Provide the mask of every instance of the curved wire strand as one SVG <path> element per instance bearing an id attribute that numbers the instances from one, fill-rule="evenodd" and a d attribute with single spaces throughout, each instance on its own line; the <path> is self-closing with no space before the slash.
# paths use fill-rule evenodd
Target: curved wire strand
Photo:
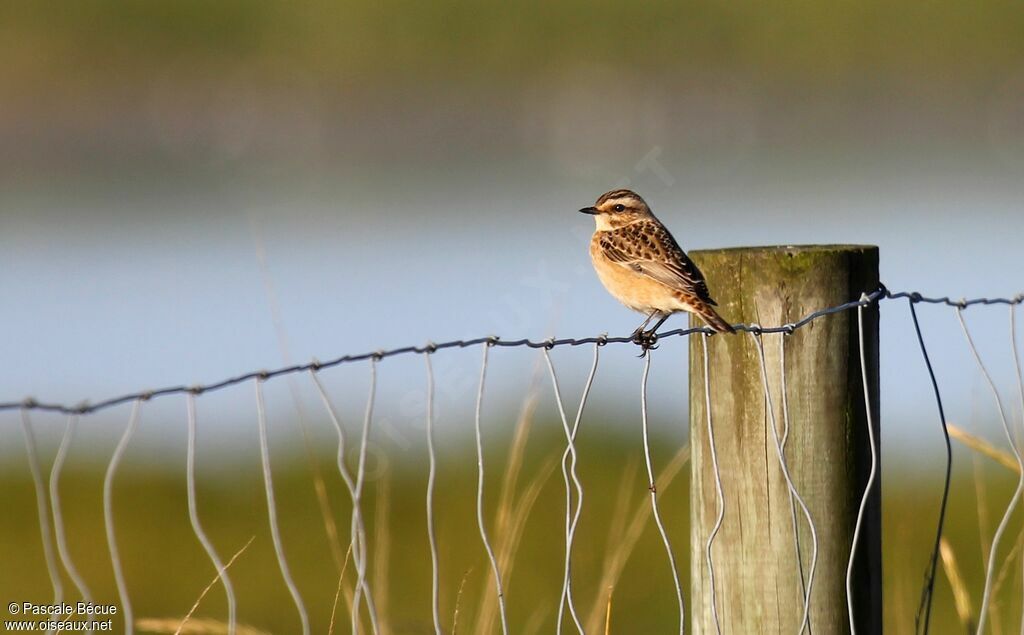
<path id="1" fill-rule="evenodd" d="M 717 514 L 715 523 L 708 537 L 705 548 L 705 558 L 709 573 L 712 614 L 716 632 L 721 633 L 720 619 L 717 606 L 717 594 L 715 584 L 715 573 L 713 561 L 713 544 L 724 522 L 725 501 L 714 436 L 710 390 L 710 372 L 709 355 L 707 343 L 708 335 L 702 334 L 704 385 L 707 432 L 716 492 L 716 506 Z"/>
<path id="2" fill-rule="evenodd" d="M 37 514 L 45 562 L 51 584 L 55 604 L 61 604 L 63 600 L 63 585 L 54 550 L 49 515 L 49 507 L 47 499 L 47 490 L 44 484 L 38 456 L 38 451 L 30 418 L 28 413 L 24 408 L 21 412 L 21 421 L 25 447 L 36 498 Z"/>
<path id="3" fill-rule="evenodd" d="M 994 397 L 1002 425 L 1011 450 L 1018 465 L 1020 476 L 1015 490 L 993 537 L 990 549 L 982 602 L 979 611 L 978 623 L 976 632 L 980 635 L 984 632 L 989 604 L 991 599 L 993 577 L 995 566 L 995 557 L 1001 540 L 1024 489 L 1024 463 L 1017 445 L 1014 441 L 999 393 L 975 345 L 962 315 L 962 307 L 956 306 L 956 315 L 973 356 L 984 378 Z"/>
<path id="4" fill-rule="evenodd" d="M 129 442 L 137 427 L 141 408 L 141 398 L 134 401 L 127 426 L 113 453 L 105 475 L 103 489 L 103 502 L 106 536 L 116 585 L 123 615 L 125 634 L 130 635 L 134 632 L 134 622 L 132 608 L 128 592 L 116 539 L 113 514 L 112 491 L 114 478 L 118 467 Z"/>
<path id="5" fill-rule="evenodd" d="M 787 336 L 783 335 L 780 339 L 779 353 L 780 357 L 780 383 L 783 426 L 781 441 L 781 448 L 783 456 L 785 455 L 790 433 L 790 422 L 788 406 L 788 392 L 786 376 L 786 357 L 785 353 Z M 805 603 L 809 601 L 807 582 L 805 577 L 803 557 L 801 551 L 800 528 L 796 510 L 797 506 L 791 491 L 788 496 L 789 501 L 791 524 L 794 536 L 795 558 L 797 565 L 801 591 L 805 598 Z M 806 631 L 810 632 L 810 620 L 808 620 Z M 801 627 L 800 635 L 805 631 Z"/>
<path id="6" fill-rule="evenodd" d="M 594 359 L 574 422 L 570 429 L 561 395 L 556 372 L 548 349 L 542 349 L 552 382 L 556 402 L 566 438 L 567 445 L 562 457 L 561 465 L 566 497 L 565 524 L 565 554 L 562 589 L 559 607 L 556 632 L 561 634 L 565 606 L 568 606 L 570 614 L 578 632 L 583 635 L 585 630 L 577 614 L 572 594 L 571 575 L 571 556 L 576 526 L 582 510 L 584 491 L 577 472 L 577 456 L 575 441 L 582 415 L 596 371 L 599 355 L 599 346 L 595 344 Z M 577 502 L 574 510 L 572 502 L 572 488 L 574 484 L 577 495 Z M 567 467 L 567 459 L 571 461 Z"/>
<path id="7" fill-rule="evenodd" d="M 648 476 L 649 490 L 653 516 L 666 550 L 674 583 L 679 613 L 679 635 L 685 635 L 685 603 L 676 560 L 670 540 L 661 518 L 657 501 L 657 493 L 650 451 L 648 423 L 647 394 L 648 377 L 651 365 L 652 350 L 648 350 L 646 355 L 641 384 L 641 412 L 643 443 L 645 463 Z"/>
<path id="8" fill-rule="evenodd" d="M 367 579 L 368 558 L 367 543 L 361 507 L 365 475 L 366 457 L 376 398 L 377 370 L 378 357 L 372 357 L 370 361 L 371 379 L 361 434 L 356 476 L 353 492 L 352 534 L 358 537 L 357 545 L 359 556 L 355 561 L 357 570 L 357 582 L 353 602 L 352 623 L 353 635 L 358 635 L 360 595 L 364 595 L 374 634 L 379 632 L 375 605 L 369 590 Z"/>
<path id="9" fill-rule="evenodd" d="M 428 352 L 424 354 L 427 376 L 426 425 L 427 446 L 429 461 L 429 468 L 426 495 L 426 514 L 428 539 L 431 555 L 431 600 L 433 624 L 436 635 L 443 635 L 439 609 L 439 560 L 434 518 L 434 503 L 433 499 L 436 475 L 436 455 L 434 443 L 434 404 L 435 382 L 433 369 L 430 357 L 432 353 Z"/>
<path id="10" fill-rule="evenodd" d="M 1016 320 L 1015 313 L 1016 305 L 1011 304 L 1009 317 L 1010 321 L 1010 330 L 1011 348 L 1013 353 L 1014 365 L 1016 371 L 1022 421 L 1022 425 L 1024 425 L 1024 374 L 1022 370 L 1017 343 L 1016 330 Z M 1021 632 L 1024 633 L 1024 612 L 1022 612 L 1021 623 Z"/>
<path id="11" fill-rule="evenodd" d="M 572 430 L 572 438 L 575 440 L 586 404 L 588 400 L 598 367 L 600 354 L 600 347 L 604 345 L 600 343 L 595 343 L 592 364 L 580 401 L 577 411 Z M 582 494 L 581 492 L 580 503 L 577 507 L 569 528 L 568 551 L 571 551 L 582 510 Z M 563 464 L 566 459 L 568 452 L 568 447 L 562 457 Z"/>
<path id="12" fill-rule="evenodd" d="M 931 611 L 938 560 L 940 555 L 940 548 L 947 508 L 952 476 L 952 447 L 940 392 L 934 370 L 932 366 L 916 312 L 915 301 L 908 297 L 908 303 L 917 338 L 934 393 L 940 420 L 940 426 L 944 437 L 946 456 L 944 482 L 935 539 L 925 584 L 915 621 L 915 631 L 920 624 L 923 616 L 923 635 L 929 633 Z"/>
<path id="13" fill-rule="evenodd" d="M 852 582 L 855 558 L 867 505 L 877 474 L 878 461 L 874 431 L 874 424 L 871 404 L 865 352 L 865 343 L 863 319 L 863 306 L 859 306 L 858 311 L 858 333 L 861 371 L 864 397 L 865 411 L 871 455 L 871 465 L 868 479 L 859 506 L 846 573 L 846 593 L 851 635 L 856 635 L 854 615 Z"/>
<path id="14" fill-rule="evenodd" d="M 813 578 L 817 560 L 817 536 L 814 523 L 806 504 L 793 482 L 787 463 L 778 431 L 774 407 L 767 375 L 767 368 L 762 338 L 760 334 L 752 333 L 759 356 L 760 371 L 764 392 L 766 410 L 768 415 L 775 447 L 780 466 L 789 494 L 801 508 L 810 529 L 814 546 L 811 566 L 807 583 L 807 590 L 804 594 L 803 613 L 798 633 L 801 633 L 808 628 L 809 621 L 810 591 L 813 587 Z"/>
<path id="15" fill-rule="evenodd" d="M 59 491 L 59 479 L 74 437 L 79 415 L 70 415 L 50 473 L 49 484 L 50 501 L 54 523 L 54 532 L 58 553 L 62 563 L 70 578 L 81 596 L 82 600 L 88 603 L 92 602 L 91 593 L 84 579 L 80 574 L 73 562 L 67 542 L 63 518 L 62 506 Z"/>
<path id="16" fill-rule="evenodd" d="M 338 438 L 336 457 L 337 468 L 353 504 L 352 519 L 350 523 L 350 549 L 358 571 L 366 542 L 365 524 L 362 517 L 360 507 L 356 502 L 356 492 L 355 483 L 345 463 L 345 435 L 339 416 L 317 374 L 317 368 L 309 370 L 310 376 L 335 429 Z M 368 606 L 373 607 L 371 589 L 363 576 L 361 585 L 357 582 L 358 590 L 366 597 Z M 374 632 L 378 632 L 375 608 L 370 610 L 371 626 Z M 375 390 L 375 379 L 371 379 L 371 396 Z M 353 600 L 353 614 L 358 611 L 355 600 Z"/>
<path id="17" fill-rule="evenodd" d="M 269 454 L 266 414 L 262 390 L 262 378 L 257 378 L 254 382 L 256 396 L 258 427 L 261 457 L 261 464 L 264 480 L 269 523 L 273 545 L 282 577 L 292 598 L 299 616 L 303 635 L 309 635 L 310 631 L 309 618 L 301 596 L 291 574 L 285 555 L 279 529 Z"/>
<path id="18" fill-rule="evenodd" d="M 187 501 L 190 523 L 195 534 L 217 572 L 224 589 L 227 600 L 228 610 L 228 621 L 227 626 L 229 635 L 235 635 L 237 622 L 237 604 L 233 586 L 225 566 L 203 528 L 198 516 L 195 476 L 196 417 L 195 394 L 190 392 L 186 398 L 187 424 L 187 456 L 186 465 Z"/>
<path id="19" fill-rule="evenodd" d="M 548 349 L 542 349 L 552 382 L 557 406 L 566 439 L 566 451 L 570 456 L 570 464 L 566 464 L 566 457 L 563 453 L 561 469 L 565 490 L 565 554 L 563 572 L 563 581 L 556 624 L 556 635 L 563 633 L 564 610 L 567 604 L 572 619 L 579 633 L 583 634 L 584 630 L 577 615 L 572 595 L 571 576 L 571 556 L 570 531 L 574 513 L 572 488 L 575 484 L 578 498 L 577 509 L 582 507 L 583 497 L 583 488 L 576 471 L 577 458 L 574 440 L 574 431 L 570 429 L 562 401 L 557 377 Z"/>
<path id="20" fill-rule="evenodd" d="M 474 426 L 476 443 L 478 471 L 477 504 L 477 520 L 480 533 L 492 570 L 499 607 L 503 634 L 508 635 L 508 627 L 504 594 L 500 570 L 491 544 L 487 533 L 484 515 L 484 463 L 481 424 L 481 414 L 489 350 L 492 343 L 488 342 L 482 346 L 482 360 L 474 416 Z"/>

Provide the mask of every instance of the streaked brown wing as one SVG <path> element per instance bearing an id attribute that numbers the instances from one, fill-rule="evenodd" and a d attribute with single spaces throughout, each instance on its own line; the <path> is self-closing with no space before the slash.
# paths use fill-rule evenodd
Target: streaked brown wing
<path id="1" fill-rule="evenodd" d="M 710 294 L 702 273 L 679 246 L 669 232 L 659 222 L 641 221 L 605 233 L 599 240 L 602 251 L 608 259 L 648 276 L 670 287 L 695 296 L 711 305 L 716 305 Z"/>

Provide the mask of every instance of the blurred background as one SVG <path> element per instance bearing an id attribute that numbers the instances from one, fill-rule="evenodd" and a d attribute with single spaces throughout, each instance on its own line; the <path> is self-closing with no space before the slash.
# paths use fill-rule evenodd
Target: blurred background
<path id="1" fill-rule="evenodd" d="M 146 388 L 203 382 L 291 362 L 492 333 L 508 338 L 629 333 L 640 319 L 608 297 L 591 271 L 586 248 L 593 221 L 574 212 L 608 189 L 626 186 L 641 193 L 686 249 L 768 244 L 869 243 L 881 247 L 881 278 L 892 289 L 955 297 L 1011 296 L 1023 290 L 1020 241 L 1024 228 L 1024 15 L 1014 3 L 751 2 L 440 2 L 428 3 L 99 0 L 79 3 L 11 2 L 0 5 L 0 291 L 4 300 L 0 402 L 25 398 L 74 403 Z M 928 553 L 913 536 L 930 529 L 937 508 L 943 453 L 937 416 L 905 304 L 882 304 L 882 422 L 886 481 L 887 624 L 909 630 Z M 181 615 L 206 582 L 208 565 L 188 532 L 183 503 L 184 404 L 170 399 L 147 404 L 127 457 L 123 540 L 135 547 L 137 615 Z M 258 478 L 251 385 L 199 400 L 202 482 L 224 516 L 209 529 L 230 553 L 256 532 L 251 566 L 268 578 L 265 601 L 242 602 L 243 620 L 277 633 L 295 629 L 287 597 L 259 558 L 270 557 Z M 319 460 L 339 518 L 345 518 L 345 495 L 331 479 L 332 431 L 305 377 L 266 386 L 276 464 L 294 510 L 291 545 L 308 550 L 304 586 L 329 607 L 336 579 L 311 481 Z M 380 364 L 376 483 L 392 483 L 391 507 L 397 545 L 421 540 L 424 374 L 421 360 L 408 358 Z M 0 415 L 3 496 L 19 510 L 2 522 L 3 598 L 49 595 L 17 413 Z M 87 503 L 66 521 L 99 595 L 113 595 L 95 488 L 128 415 L 125 407 L 85 419 L 70 460 L 66 497 Z M 592 488 L 614 487 L 637 454 L 639 360 L 626 348 L 608 351 L 594 394 L 593 446 Z M 1000 444 L 996 409 L 949 307 L 920 307 L 950 421 Z M 535 378 L 537 352 L 501 350 L 487 392 L 497 479 L 520 411 L 538 383 L 536 465 L 557 448 L 560 429 L 547 380 Z M 471 539 L 471 419 L 477 352 L 438 355 L 438 431 L 451 445 L 452 510 L 467 514 L 446 536 L 450 543 Z M 960 448 L 958 522 L 950 529 L 977 606 L 984 548 L 1015 479 Z M 682 339 L 659 350 L 650 397 L 662 466 L 686 442 L 686 347 Z M 971 309 L 965 314 L 1016 426 L 1021 422 L 1005 307 Z M 633 559 L 636 597 L 621 599 L 622 632 L 655 632 L 673 619 L 673 601 L 645 609 L 646 567 L 661 557 L 654 533 Z M 544 520 L 529 521 L 539 543 L 525 542 L 516 587 L 542 607 L 559 583 L 548 562 Z M 357 430 L 369 371 L 360 365 L 324 375 L 351 431 Z M 391 592 L 395 632 L 429 632 L 422 580 Z M 450 615 L 464 569 L 471 598 L 487 587 L 484 553 L 468 552 L 445 573 L 442 607 Z M 590 351 L 555 351 L 569 403 L 580 393 Z M 35 417 L 44 470 L 51 462 L 65 419 Z M 686 470 L 667 499 L 680 544 L 686 544 Z M 419 577 L 430 564 L 419 544 L 408 568 L 396 555 L 391 580 Z M 557 526 L 561 485 L 555 477 L 538 500 Z M 936 609 L 954 633 L 958 621 L 944 580 Z M 538 617 L 519 607 L 516 620 L 550 631 L 555 607 Z M 1019 591 L 1001 603 L 1010 625 L 1020 616 Z M 981 504 L 970 474 L 987 474 L 991 490 Z M 165 547 L 153 547 L 154 528 L 171 516 L 182 527 L 161 529 Z M 167 580 L 145 574 L 167 566 Z"/>

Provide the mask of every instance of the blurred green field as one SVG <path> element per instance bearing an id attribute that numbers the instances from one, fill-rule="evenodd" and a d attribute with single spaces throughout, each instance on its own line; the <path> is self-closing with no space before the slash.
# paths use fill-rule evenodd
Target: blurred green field
<path id="1" fill-rule="evenodd" d="M 117 534 L 136 618 L 181 618 L 215 573 L 191 531 L 187 515 L 184 470 L 152 469 L 159 457 L 131 451 L 117 478 L 114 496 Z M 560 449 L 557 421 L 538 421 L 526 445 L 511 502 L 499 502 L 512 440 L 494 435 L 486 461 L 489 528 L 497 546 L 515 523 L 497 520 L 499 504 L 509 520 L 524 519 L 521 539 L 506 570 L 509 617 L 516 633 L 552 633 L 561 583 L 563 486 L 556 464 Z M 405 450 L 389 448 L 391 469 L 368 482 L 366 505 L 374 596 L 389 633 L 430 633 L 430 565 L 424 514 L 425 462 L 422 447 Z M 255 535 L 255 540 L 230 569 L 238 593 L 240 622 L 270 633 L 298 633 L 298 619 L 277 568 L 268 531 L 264 493 L 256 462 L 228 470 L 205 467 L 199 450 L 199 512 L 205 528 L 225 560 Z M 575 597 L 582 615 L 602 630 L 608 594 L 600 578 L 608 557 L 628 543 L 626 526 L 647 503 L 639 438 L 589 434 L 580 444 L 580 472 L 587 496 L 574 554 Z M 492 583 L 475 522 L 475 463 L 472 444 L 450 444 L 441 452 L 435 504 L 441 559 L 441 617 L 450 628 L 461 583 L 465 585 L 458 603 L 458 632 L 495 632 L 478 623 L 483 597 Z M 940 486 L 938 478 L 912 478 L 898 469 L 899 457 L 887 456 L 884 474 L 884 587 L 886 632 L 911 633 L 933 534 Z M 309 464 L 300 451 L 275 456 L 272 467 L 287 558 L 310 612 L 314 632 L 327 633 L 339 575 L 318 509 Z M 1013 489 L 1010 472 L 957 446 L 957 470 L 946 532 L 977 612 L 983 577 L 980 531 L 989 538 Z M 0 597 L 7 601 L 49 602 L 50 594 L 37 527 L 33 489 L 24 460 L 7 461 L 2 474 L 4 515 L 0 516 Z M 649 520 L 612 591 L 610 633 L 661 633 L 674 631 L 677 617 L 668 567 L 654 526 Z M 103 464 L 71 460 L 61 481 L 70 550 L 98 602 L 115 602 L 116 593 L 104 536 L 101 506 Z M 680 443 L 663 438 L 655 444 L 655 465 L 665 468 L 675 457 L 680 476 L 661 488 L 663 516 L 679 556 L 681 572 L 688 578 L 688 466 L 680 462 Z M 1019 554 L 1014 552 L 998 594 L 992 632 L 1012 631 L 1019 622 L 1021 589 Z M 342 544 L 346 544 L 349 505 L 328 444 L 318 458 Z M 962 633 L 947 578 L 940 572 L 934 605 L 933 633 Z M 227 605 L 218 586 L 205 598 L 196 615 L 223 620 Z M 348 632 L 345 599 L 338 605 L 335 632 Z M 1015 523 L 1004 542 L 1003 557 L 1010 552 L 1020 527 Z M 77 599 L 69 580 L 64 579 L 68 599 Z M 349 567 L 345 587 L 351 589 L 352 571 Z"/>
<path id="2" fill-rule="evenodd" d="M 7 3 L 0 9 L 0 21 L 15 38 L 4 38 L 11 69 L 20 73 L 41 67 L 79 77 L 83 68 L 56 63 L 63 52 L 89 52 L 86 62 L 121 61 L 117 80 L 151 69 L 153 61 L 179 56 L 228 66 L 243 60 L 268 70 L 288 62 L 325 77 L 344 72 L 349 80 L 372 81 L 387 72 L 412 77 L 476 77 L 489 80 L 496 71 L 513 78 L 533 74 L 541 67 L 565 58 L 659 72 L 670 62 L 679 65 L 678 70 L 693 70 L 710 61 L 720 68 L 749 67 L 783 80 L 828 84 L 847 81 L 865 85 L 888 82 L 903 74 L 918 74 L 923 82 L 978 79 L 1011 71 L 1024 52 L 1024 42 L 1019 38 L 1024 18 L 1016 4 L 987 0 L 969 5 L 951 0 L 897 6 L 880 0 L 820 4 L 807 2 L 715 4 L 661 0 L 638 5 L 620 0 L 518 3 L 514 8 L 500 2 L 377 3 L 365 1 L 339 3 L 312 0 L 297 4 L 274 0 L 205 2 L 140 2 L 136 0 L 108 0 L 69 4 L 53 2 Z M 104 78 L 114 78 L 104 66 L 93 69 Z M 217 71 L 192 66 L 192 73 Z M 77 87 L 90 85 L 80 78 Z"/>
<path id="3" fill-rule="evenodd" d="M 238 299 L 238 314 L 215 313 L 226 292 L 258 281 L 217 277 L 234 266 L 248 272 L 251 244 L 232 250 L 237 208 L 276 216 L 330 242 L 306 253 L 294 269 L 317 287 L 282 304 L 300 313 L 327 288 L 340 298 L 363 296 L 326 273 L 318 254 L 347 252 L 379 231 L 407 225 L 416 241 L 393 243 L 396 253 L 445 256 L 420 267 L 453 289 L 471 279 L 448 275 L 470 267 L 446 257 L 462 234 L 507 226 L 507 210 L 523 208 L 523 190 L 551 194 L 552 207 L 564 190 L 639 174 L 636 161 L 661 146 L 678 190 L 656 185 L 665 200 L 691 188 L 687 205 L 726 212 L 725 223 L 793 241 L 762 227 L 812 225 L 798 203 L 811 196 L 816 220 L 851 215 L 908 260 L 892 274 L 943 272 L 921 283 L 949 285 L 950 268 L 923 266 L 929 247 L 957 234 L 966 263 L 1000 251 L 989 241 L 1014 234 L 1012 202 L 1019 200 L 1021 67 L 1024 60 L 1024 11 L 1006 1 L 715 3 L 618 0 L 508 3 L 233 0 L 92 0 L 73 2 L 0 2 L 0 84 L 0 182 L 8 199 L 0 210 L 13 260 L 27 258 L 5 281 L 31 283 L 7 295 L 28 299 L 16 340 L 57 343 L 14 360 L 50 359 L 59 350 L 66 312 L 90 314 L 107 328 L 94 333 L 85 321 L 81 363 L 66 381 L 121 373 L 135 357 L 164 358 L 213 323 L 213 338 L 259 314 L 262 299 Z M 130 447 L 113 491 L 117 534 L 136 618 L 181 618 L 215 573 L 188 524 L 183 449 Z M 507 541 L 516 517 L 524 522 L 505 574 L 510 619 L 516 633 L 551 633 L 557 612 L 562 570 L 564 491 L 557 464 L 563 445 L 559 420 L 537 417 L 511 497 L 501 500 L 515 418 L 489 421 L 486 506 L 494 542 Z M 259 457 L 219 455 L 200 446 L 199 517 L 224 560 L 254 538 L 232 567 L 242 623 L 278 635 L 298 632 L 298 619 L 273 557 Z M 424 447 L 390 447 L 388 470 L 368 482 L 365 502 L 375 596 L 389 633 L 432 633 L 424 494 L 427 468 Z M 601 632 L 610 591 L 601 577 L 612 555 L 625 556 L 628 526 L 649 504 L 637 420 L 590 423 L 579 447 L 586 500 L 574 552 L 574 594 L 591 632 Z M 332 544 L 318 505 L 311 464 L 301 448 L 273 446 L 274 479 L 285 549 L 317 634 L 328 632 L 349 522 L 348 496 L 334 466 L 333 439 L 315 445 L 339 541 Z M 912 458 L 883 452 L 884 592 L 886 632 L 912 633 L 937 517 L 941 480 L 933 446 Z M 443 623 L 465 633 L 494 632 L 492 580 L 475 521 L 475 449 L 467 437 L 442 449 L 436 501 Z M 946 534 L 976 617 L 989 541 L 1014 487 L 1014 474 L 959 446 Z M 20 445 L 0 457 L 0 600 L 51 602 L 39 533 L 34 490 Z M 61 482 L 70 551 L 99 603 L 117 600 L 102 514 L 102 483 L 111 446 L 72 454 Z M 648 519 L 611 590 L 610 633 L 673 633 L 678 616 L 661 539 Z M 1021 622 L 1021 522 L 1014 521 L 1003 542 L 992 632 L 1014 632 Z M 664 517 L 684 579 L 689 579 L 689 479 L 686 465 L 670 485 L 659 482 Z M 964 633 L 949 581 L 939 569 L 932 633 Z M 410 302 L 401 289 L 429 288 L 404 267 L 366 287 Z M 953 173 L 977 179 L 983 196 L 950 213 L 938 183 L 971 193 Z M 170 272 L 174 285 L 210 278 L 211 296 L 172 295 L 150 279 L 153 271 Z M 83 244 L 109 232 L 92 252 L 65 238 L 94 208 L 115 214 L 83 231 Z M 517 250 L 513 268 L 495 270 L 490 279 L 519 280 L 525 263 L 557 244 L 537 240 L 537 252 Z M 70 248 L 50 274 L 24 255 L 59 242 Z M 663 470 L 684 445 L 679 436 L 654 440 L 655 465 Z M 196 616 L 224 619 L 227 603 L 214 586 Z M 1020 265 L 1008 259 L 983 275 L 967 267 L 952 268 L 972 284 Z M 832 195 L 832 187 L 879 191 L 885 204 Z M 851 238 L 850 219 L 820 228 L 826 237 Z M 265 331 L 237 341 L 258 360 Z M 141 287 L 161 294 L 136 298 L 145 312 L 120 314 Z M 744 235 L 730 229 L 704 244 L 742 244 Z M 733 167 L 748 163 L 768 176 L 750 181 Z M 929 177 L 892 192 L 903 171 Z M 970 234 L 959 219 L 978 227 L 998 217 L 997 230 Z M 312 350 L 335 350 L 334 326 L 329 340 L 310 338 Z M 180 321 L 155 327 L 146 317 L 165 312 Z M 54 292 L 66 278 L 88 298 Z M 335 632 L 347 632 L 348 613 L 341 599 Z M 541 177 L 523 178 L 507 167 L 534 166 Z M 364 204 L 384 191 L 385 215 Z M 109 295 L 94 292 L 106 275 L 115 278 Z M 360 332 L 377 324 L 346 322 L 342 331 Z M 533 298 L 522 306 L 539 316 L 549 313 Z M 749 218 L 730 193 L 753 200 Z M 917 429 L 900 421 L 885 421 L 885 431 Z M 188 327 L 186 308 L 210 321 Z M 445 231 L 420 234 L 426 217 Z M 167 230 L 174 215 L 195 228 Z M 166 352 L 145 347 L 163 332 Z M 124 219 L 139 217 L 139 243 Z M 280 289 L 293 261 L 282 256 Z M 320 203 L 342 219 L 322 220 Z M 113 275 L 139 267 L 139 279 Z M 55 448 L 42 452 L 46 474 Z M 208 215 L 227 229 L 200 224 Z M 235 356 L 227 342 L 216 356 Z M 77 599 L 65 575 L 66 599 Z M 11 373 L 34 374 L 14 362 Z"/>

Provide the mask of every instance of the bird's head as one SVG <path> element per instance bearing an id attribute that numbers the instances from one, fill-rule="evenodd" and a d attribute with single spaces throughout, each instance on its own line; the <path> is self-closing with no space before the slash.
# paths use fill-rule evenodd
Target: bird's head
<path id="1" fill-rule="evenodd" d="M 589 214 L 594 216 L 598 230 L 608 230 L 624 226 L 641 219 L 653 217 L 652 212 L 644 200 L 636 193 L 627 189 L 620 189 L 610 191 L 600 196 L 593 206 L 580 209 L 581 213 Z"/>

